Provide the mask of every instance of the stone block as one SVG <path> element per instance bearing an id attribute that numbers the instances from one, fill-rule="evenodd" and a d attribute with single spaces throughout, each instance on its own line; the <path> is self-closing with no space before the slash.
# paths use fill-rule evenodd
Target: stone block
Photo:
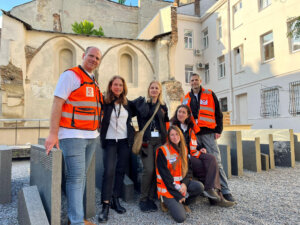
<path id="1" fill-rule="evenodd" d="M 38 144 L 40 145 L 44 145 L 46 140 L 46 138 L 38 138 Z"/>
<path id="2" fill-rule="evenodd" d="M 299 140 L 297 135 L 294 135 L 294 139 L 295 153 L 295 159 L 296 161 L 300 161 L 300 140 Z"/>
<path id="3" fill-rule="evenodd" d="M 18 194 L 18 221 L 19 225 L 49 225 L 49 223 L 43 206 L 37 186 L 31 186 L 29 187 L 25 187 L 20 190 Z"/>
<path id="4" fill-rule="evenodd" d="M 96 204 L 95 185 L 95 153 L 92 158 L 91 162 L 86 175 L 86 184 L 84 196 L 84 204 L 85 214 L 85 218 L 90 218 L 95 216 L 96 214 Z"/>
<path id="5" fill-rule="evenodd" d="M 270 167 L 269 164 L 269 155 L 267 154 L 261 153 L 261 164 L 262 170 L 267 171 L 268 171 Z"/>
<path id="6" fill-rule="evenodd" d="M 36 185 L 38 189 L 48 219 L 52 225 L 60 225 L 61 219 L 61 195 L 62 163 L 62 154 L 61 150 L 53 149 L 48 156 L 43 145 L 32 145 L 31 149 L 30 166 L 30 185 Z"/>
<path id="7" fill-rule="evenodd" d="M 10 203 L 11 201 L 11 179 L 12 161 L 12 151 L 9 146 L 1 145 L 0 146 L 0 204 Z"/>
<path id="8" fill-rule="evenodd" d="M 227 176 L 227 178 L 231 178 L 232 177 L 231 170 L 231 161 L 230 146 L 228 145 L 218 145 L 220 151 L 222 164 L 224 170 Z"/>
<path id="9" fill-rule="evenodd" d="M 123 183 L 122 198 L 125 202 L 130 201 L 134 200 L 134 184 L 131 180 L 126 174 L 124 177 Z"/>
<path id="10" fill-rule="evenodd" d="M 260 142 L 260 138 L 255 138 L 255 141 L 242 141 L 243 151 L 243 163 L 244 169 L 247 169 L 256 172 L 261 172 L 261 159 Z"/>
<path id="11" fill-rule="evenodd" d="M 269 144 L 262 144 L 262 142 L 260 146 L 261 148 L 261 153 L 266 154 L 267 154 L 269 159 L 269 163 L 270 169 L 274 169 L 275 167 L 274 152 L 273 135 L 274 134 L 269 134 Z"/>
<path id="12" fill-rule="evenodd" d="M 101 193 L 102 183 L 104 169 L 103 162 L 103 151 L 100 140 L 97 143 L 96 149 L 95 152 L 96 163 L 95 164 L 95 172 L 96 186 Z"/>
<path id="13" fill-rule="evenodd" d="M 13 159 L 20 158 L 29 158 L 30 156 L 30 152 L 31 146 L 27 145 L 22 145 L 24 146 L 10 146 L 10 147 L 12 150 L 12 157 Z"/>
<path id="14" fill-rule="evenodd" d="M 243 155 L 242 142 L 242 138 L 241 131 L 224 131 L 221 136 L 222 137 L 218 139 L 218 144 L 225 145 L 229 145 L 230 147 L 231 161 L 232 175 L 242 176 L 243 174 Z"/>

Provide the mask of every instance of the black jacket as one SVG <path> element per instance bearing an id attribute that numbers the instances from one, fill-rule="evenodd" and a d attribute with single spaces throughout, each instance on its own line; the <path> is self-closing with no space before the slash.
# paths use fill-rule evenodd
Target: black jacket
<path id="1" fill-rule="evenodd" d="M 216 125 L 215 129 L 211 129 L 206 127 L 200 127 L 201 131 L 197 134 L 202 134 L 217 133 L 221 134 L 223 129 L 223 115 L 220 109 L 219 101 L 214 92 L 212 92 L 213 97 L 215 106 L 215 115 L 217 127 Z M 193 91 L 189 92 L 191 98 L 191 102 L 190 105 L 193 117 L 196 119 L 198 118 L 198 114 L 200 105 L 199 100 L 201 97 L 202 87 L 200 87 L 200 91 L 198 94 L 198 101 L 197 99 L 194 95 Z"/>
<path id="2" fill-rule="evenodd" d="M 112 112 L 114 108 L 114 101 L 109 104 L 104 104 L 103 107 L 103 114 L 104 116 L 101 123 L 100 137 L 101 141 L 102 147 L 105 147 L 105 140 L 108 128 L 110 123 L 110 119 Z M 127 131 L 128 143 L 129 147 L 132 147 L 134 140 L 134 135 L 135 131 L 133 126 L 132 123 L 132 117 L 136 116 L 135 115 L 135 112 L 133 103 L 130 101 L 128 101 L 128 104 L 123 106 L 128 112 L 128 116 L 126 124 L 127 124 Z"/>
<path id="3" fill-rule="evenodd" d="M 133 101 L 136 108 L 137 119 L 139 128 L 139 130 L 142 130 L 145 125 L 149 119 L 150 119 L 153 114 L 155 110 L 156 104 L 148 103 L 146 103 L 145 99 L 141 97 Z M 162 143 L 165 143 L 167 135 L 166 122 L 169 122 L 168 111 L 166 105 L 160 105 L 160 107 L 153 120 L 158 124 L 158 129 L 161 135 Z M 146 142 L 150 140 L 151 136 L 151 123 L 147 128 L 145 132 L 143 137 L 143 141 Z"/>

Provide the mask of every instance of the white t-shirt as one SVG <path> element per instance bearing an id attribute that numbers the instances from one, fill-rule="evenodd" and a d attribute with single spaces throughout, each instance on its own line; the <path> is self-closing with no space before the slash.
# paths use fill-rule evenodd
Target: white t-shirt
<path id="1" fill-rule="evenodd" d="M 72 91 L 80 87 L 80 80 L 76 74 L 72 71 L 69 71 L 69 70 L 62 73 L 58 81 L 54 94 L 54 96 L 67 100 Z M 99 136 L 99 134 L 98 130 L 92 131 L 87 130 L 71 129 L 60 127 L 59 128 L 58 137 L 59 139 L 72 138 L 78 138 L 91 139 L 95 138 Z M 90 77 L 94 76 L 88 73 Z"/>
<path id="2" fill-rule="evenodd" d="M 110 123 L 107 131 L 106 138 L 107 139 L 115 139 L 113 140 L 123 139 L 127 138 L 127 124 L 128 112 L 121 104 L 121 108 L 120 109 L 120 104 L 117 104 L 113 110 L 110 119 Z"/>

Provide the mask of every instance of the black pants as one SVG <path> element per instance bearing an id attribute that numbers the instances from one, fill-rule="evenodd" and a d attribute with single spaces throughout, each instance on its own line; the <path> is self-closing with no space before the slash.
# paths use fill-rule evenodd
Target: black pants
<path id="1" fill-rule="evenodd" d="M 207 153 L 206 154 L 202 153 L 199 158 L 196 158 L 191 156 L 190 159 L 192 164 L 192 168 L 194 177 L 201 181 L 203 184 L 204 182 L 205 190 L 216 188 L 215 189 L 221 190 L 220 182 L 219 169 L 218 164 L 215 157 L 211 154 Z"/>
<path id="2" fill-rule="evenodd" d="M 169 198 L 163 197 L 163 200 L 166 206 L 169 210 L 171 215 L 173 218 L 177 223 L 181 223 L 185 221 L 186 217 L 186 213 L 184 208 L 182 204 L 178 202 L 175 198 Z M 193 180 L 192 179 L 187 187 L 187 191 L 189 194 L 189 198 L 194 198 L 203 193 L 203 184 L 198 181 Z"/>
<path id="3" fill-rule="evenodd" d="M 125 172 L 128 166 L 130 158 L 130 154 L 131 152 L 128 146 L 128 139 L 119 139 L 118 141 L 114 140 L 106 140 L 103 159 L 104 169 L 102 185 L 102 201 L 110 201 L 112 196 L 116 197 L 120 197 L 123 185 L 123 181 Z"/>

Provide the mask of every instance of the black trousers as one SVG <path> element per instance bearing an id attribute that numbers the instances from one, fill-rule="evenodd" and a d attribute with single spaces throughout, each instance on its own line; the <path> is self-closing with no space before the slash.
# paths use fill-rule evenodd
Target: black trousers
<path id="1" fill-rule="evenodd" d="M 112 140 L 104 140 L 106 141 L 103 158 L 104 169 L 102 185 L 102 201 L 110 201 L 112 196 L 115 197 L 120 197 L 122 192 L 123 182 L 125 171 L 129 164 L 130 156 L 131 152 L 128 146 L 128 139 L 119 139 L 116 143 L 116 140 Z"/>
<path id="2" fill-rule="evenodd" d="M 190 159 L 192 164 L 192 168 L 194 177 L 201 181 L 204 185 L 206 190 L 215 188 L 216 189 L 221 190 L 220 182 L 219 169 L 218 164 L 216 159 L 212 154 L 206 153 L 202 153 L 199 158 L 196 158 L 191 156 Z"/>

